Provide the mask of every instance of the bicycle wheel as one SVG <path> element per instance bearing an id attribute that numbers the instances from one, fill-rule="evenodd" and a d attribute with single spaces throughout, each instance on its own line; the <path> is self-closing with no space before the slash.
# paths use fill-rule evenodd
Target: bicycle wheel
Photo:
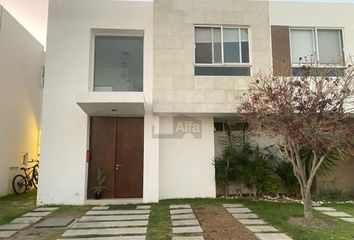
<path id="1" fill-rule="evenodd" d="M 37 189 L 38 181 L 39 172 L 39 168 L 38 164 L 34 166 L 33 169 L 32 175 L 33 183 Z"/>
<path id="2" fill-rule="evenodd" d="M 26 192 L 27 188 L 27 182 L 26 178 L 22 175 L 21 176 L 20 174 L 15 176 L 12 182 L 12 186 L 15 193 L 18 194 L 22 194 Z"/>

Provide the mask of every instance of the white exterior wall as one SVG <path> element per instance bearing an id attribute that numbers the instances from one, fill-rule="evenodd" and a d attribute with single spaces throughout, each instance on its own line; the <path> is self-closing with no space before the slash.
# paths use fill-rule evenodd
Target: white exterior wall
<path id="1" fill-rule="evenodd" d="M 44 64 L 43 46 L 14 19 L 5 9 L 0 6 L 0 81 L 1 85 L 0 90 L 0 196 L 5 195 L 12 192 L 11 183 L 13 175 L 16 171 L 10 173 L 9 168 L 20 166 L 22 159 L 23 152 L 28 152 L 30 159 L 37 159 L 41 109 L 42 105 L 42 67 Z"/>
<path id="2" fill-rule="evenodd" d="M 354 56 L 354 24 L 353 20 L 354 8 L 354 4 L 334 3 L 308 3 L 300 2 L 296 3 L 274 2 L 269 2 L 270 14 L 270 25 L 280 25 L 294 27 L 324 27 L 343 28 L 343 38 L 345 54 L 345 57 Z"/>
<path id="3" fill-rule="evenodd" d="M 215 173 L 212 161 L 214 154 L 214 131 L 213 118 L 200 118 L 202 129 L 201 138 L 196 138 L 190 134 L 186 134 L 182 139 L 170 137 L 160 137 L 160 152 L 159 157 L 160 161 L 159 178 L 159 199 L 178 198 L 211 197 L 216 197 L 215 177 Z M 173 118 L 169 117 L 160 117 L 160 134 L 167 134 L 171 131 L 173 123 Z"/>
<path id="4" fill-rule="evenodd" d="M 145 120 L 145 133 L 153 127 L 149 126 L 157 119 L 152 116 L 152 48 L 152 3 L 130 2 L 126 1 L 76 0 L 71 1 L 51 0 L 49 4 L 49 11 L 47 49 L 46 63 L 47 67 L 46 85 L 44 91 L 43 120 L 41 154 L 41 172 L 39 182 L 39 190 L 37 200 L 38 204 L 84 204 L 86 197 L 87 168 L 86 157 L 86 151 L 88 147 L 88 117 L 75 102 L 78 92 L 86 92 L 92 89 L 91 73 L 92 33 L 91 29 L 129 29 L 144 30 L 144 88 L 146 115 Z M 158 150 L 157 141 L 149 141 L 151 135 L 145 134 L 144 161 L 144 201 L 157 201 L 158 197 L 157 193 Z M 106 93 L 112 96 L 120 93 Z M 145 185 L 151 187 L 145 190 Z"/>

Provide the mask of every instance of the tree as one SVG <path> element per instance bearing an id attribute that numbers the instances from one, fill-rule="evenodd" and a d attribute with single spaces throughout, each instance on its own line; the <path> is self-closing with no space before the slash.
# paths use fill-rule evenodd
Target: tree
<path id="1" fill-rule="evenodd" d="M 353 156 L 353 146 L 354 122 L 352 116 L 354 108 L 353 86 L 354 82 L 354 66 L 348 65 L 341 75 L 333 76 L 333 69 L 328 70 L 312 65 L 304 65 L 301 69 L 302 75 L 281 77 L 269 75 L 257 74 L 251 82 L 249 90 L 240 99 L 240 105 L 238 110 L 250 125 L 251 129 L 267 134 L 276 139 L 284 159 L 292 164 L 293 171 L 299 183 L 304 206 L 304 215 L 306 221 L 313 220 L 311 194 L 311 187 L 317 172 L 323 163 L 329 160 L 329 156 L 334 154 L 342 157 Z M 300 150 L 306 147 L 311 147 L 312 157 L 310 163 L 302 159 Z"/>

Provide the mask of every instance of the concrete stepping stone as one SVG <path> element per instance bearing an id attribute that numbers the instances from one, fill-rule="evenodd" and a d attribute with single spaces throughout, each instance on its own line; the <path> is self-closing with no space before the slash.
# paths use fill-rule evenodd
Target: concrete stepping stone
<path id="1" fill-rule="evenodd" d="M 256 233 L 269 232 L 277 232 L 279 231 L 275 228 L 271 226 L 267 225 L 262 225 L 258 226 L 246 226 L 246 228 L 247 228 L 252 232 Z"/>
<path id="2" fill-rule="evenodd" d="M 263 225 L 267 224 L 264 220 L 260 219 L 238 219 L 239 222 L 245 225 Z"/>
<path id="3" fill-rule="evenodd" d="M 1 225 L 0 227 L 0 231 L 7 230 L 20 230 L 25 228 L 31 225 L 29 224 L 4 224 L 6 225 Z"/>
<path id="4" fill-rule="evenodd" d="M 11 223 L 14 224 L 32 224 L 37 222 L 43 218 L 41 217 L 22 217 L 14 219 Z"/>
<path id="5" fill-rule="evenodd" d="M 293 240 L 285 234 L 281 233 L 258 233 L 256 234 L 255 235 L 258 240 Z"/>
<path id="6" fill-rule="evenodd" d="M 134 228 L 112 228 L 98 229 L 94 229 L 74 230 L 68 230 L 61 236 L 68 237 L 85 236 L 98 235 L 96 236 L 103 235 L 118 235 L 137 234 L 146 234 L 147 232 L 147 228 L 145 227 L 138 227 Z"/>
<path id="7" fill-rule="evenodd" d="M 54 211 L 58 209 L 58 207 L 40 207 L 42 208 L 37 208 L 31 211 L 38 212 L 50 212 Z"/>
<path id="8" fill-rule="evenodd" d="M 191 206 L 188 204 L 184 204 L 186 205 L 170 205 L 170 209 L 191 209 Z"/>
<path id="9" fill-rule="evenodd" d="M 204 240 L 204 237 L 202 236 L 182 236 L 178 237 L 172 237 L 172 240 Z"/>
<path id="10" fill-rule="evenodd" d="M 89 211 L 85 214 L 88 215 L 126 215 L 130 214 L 134 215 L 143 214 L 149 214 L 150 212 L 150 210 L 107 210 L 105 211 Z"/>
<path id="11" fill-rule="evenodd" d="M 223 204 L 223 207 L 228 208 L 244 208 L 244 205 L 240 204 Z"/>
<path id="12" fill-rule="evenodd" d="M 108 210 L 109 208 L 109 206 L 96 206 L 91 209 L 91 210 L 95 211 Z"/>
<path id="13" fill-rule="evenodd" d="M 52 212 L 30 212 L 25 214 L 21 217 L 43 217 L 48 215 Z"/>
<path id="14" fill-rule="evenodd" d="M 195 217 L 194 213 L 189 213 L 191 214 L 183 214 L 171 215 L 171 219 L 174 220 L 176 220 L 181 219 L 179 220 L 186 219 L 196 219 L 196 215 Z"/>
<path id="15" fill-rule="evenodd" d="M 332 212 L 336 211 L 334 208 L 326 207 L 314 207 L 315 210 L 320 211 L 329 212 L 334 211 Z"/>
<path id="16" fill-rule="evenodd" d="M 323 214 L 334 217 L 352 217 L 352 216 L 344 212 L 322 212 Z"/>
<path id="17" fill-rule="evenodd" d="M 16 233 L 18 232 L 16 231 L 0 231 L 0 238 L 9 238 L 10 237 Z"/>
<path id="18" fill-rule="evenodd" d="M 172 226 L 199 226 L 199 224 L 198 220 L 194 220 L 193 219 L 189 220 L 184 220 L 172 221 Z"/>
<path id="19" fill-rule="evenodd" d="M 143 209 L 144 210 L 151 209 L 151 206 L 149 205 L 140 205 L 142 206 L 138 206 L 135 208 L 139 210 L 140 208 L 140 210 Z"/>
<path id="20" fill-rule="evenodd" d="M 179 214 L 184 214 L 193 213 L 193 210 L 191 209 L 172 209 L 174 210 L 170 210 L 170 214 L 172 215 Z"/>
<path id="21" fill-rule="evenodd" d="M 227 211 L 231 213 L 252 213 L 252 211 L 250 209 L 246 208 L 227 208 Z"/>
<path id="22" fill-rule="evenodd" d="M 347 222 L 354 223 L 354 218 L 353 217 L 351 218 L 341 218 L 339 219 L 343 220 Z"/>
<path id="23" fill-rule="evenodd" d="M 237 214 L 232 214 L 233 217 L 237 219 L 256 219 L 260 218 L 255 214 L 253 213 L 241 213 Z"/>
<path id="24" fill-rule="evenodd" d="M 53 218 L 47 219 L 36 225 L 35 228 L 53 228 L 62 227 L 66 227 L 71 224 L 74 220 L 74 218 L 70 217 L 60 217 L 56 218 Z"/>
<path id="25" fill-rule="evenodd" d="M 172 231 L 174 234 L 178 234 L 195 233 L 202 233 L 203 231 L 201 227 L 199 226 L 192 226 L 190 227 L 174 227 L 173 226 Z"/>
<path id="26" fill-rule="evenodd" d="M 89 222 L 106 221 L 115 221 L 134 220 L 145 220 L 149 219 L 149 215 L 114 215 L 112 216 L 84 216 L 78 221 L 83 222 Z"/>
<path id="27" fill-rule="evenodd" d="M 115 237 L 102 237 L 78 238 L 73 238 L 57 239 L 60 240 L 92 240 L 90 239 L 95 240 L 144 240 L 147 238 L 144 236 L 119 236 Z"/>
<path id="28" fill-rule="evenodd" d="M 108 222 L 81 222 L 77 223 L 72 226 L 73 229 L 77 229 L 96 228 L 104 228 L 121 227 L 125 227 L 142 226 L 146 226 L 148 225 L 148 221 L 112 221 Z"/>

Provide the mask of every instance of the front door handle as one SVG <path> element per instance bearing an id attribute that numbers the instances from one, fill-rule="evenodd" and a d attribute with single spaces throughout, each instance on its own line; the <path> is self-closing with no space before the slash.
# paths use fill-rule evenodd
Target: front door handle
<path id="1" fill-rule="evenodd" d="M 120 169 L 118 168 L 121 167 L 123 166 L 119 164 L 116 164 L 116 170 Z"/>

